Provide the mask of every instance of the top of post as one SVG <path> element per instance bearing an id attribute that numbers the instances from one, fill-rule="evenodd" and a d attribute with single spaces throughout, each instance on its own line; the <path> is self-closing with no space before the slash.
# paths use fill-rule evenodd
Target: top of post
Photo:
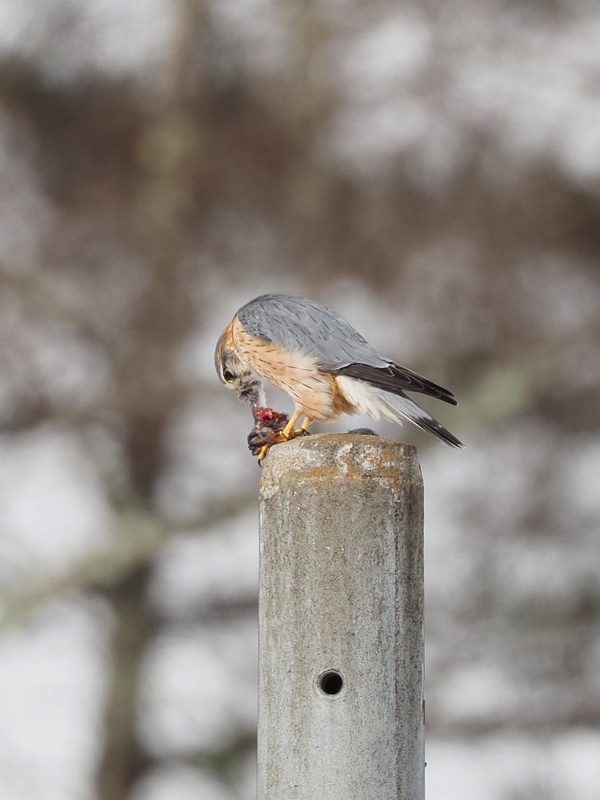
<path id="1" fill-rule="evenodd" d="M 272 447 L 267 454 L 261 479 L 261 492 L 264 498 L 277 491 L 280 483 L 292 480 L 298 483 L 328 482 L 333 480 L 356 481 L 385 478 L 400 485 L 408 482 L 423 483 L 415 446 L 374 435 L 354 434 L 317 434 L 298 438 Z"/>

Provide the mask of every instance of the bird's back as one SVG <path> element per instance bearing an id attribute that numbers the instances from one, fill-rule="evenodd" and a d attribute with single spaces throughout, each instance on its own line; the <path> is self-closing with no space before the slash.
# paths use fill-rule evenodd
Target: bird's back
<path id="1" fill-rule="evenodd" d="M 330 372 L 334 372 L 353 363 L 362 363 L 374 367 L 386 367 L 391 362 L 382 356 L 345 320 L 329 307 L 312 300 L 283 294 L 265 294 L 254 299 L 242 307 L 237 314 L 239 321 L 250 334 L 292 352 L 302 352 L 314 356 L 321 367 Z"/>

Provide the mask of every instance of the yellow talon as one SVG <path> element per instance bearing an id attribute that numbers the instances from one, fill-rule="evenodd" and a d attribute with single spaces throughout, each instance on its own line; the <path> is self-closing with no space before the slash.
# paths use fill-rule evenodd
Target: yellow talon
<path id="1" fill-rule="evenodd" d="M 299 419 L 302 415 L 301 411 L 296 410 L 292 415 L 289 420 L 285 427 L 281 432 L 281 436 L 287 441 L 291 437 L 294 427 Z"/>
<path id="2" fill-rule="evenodd" d="M 257 455 L 259 464 L 264 460 L 269 449 L 275 444 L 279 444 L 305 434 L 309 425 L 313 421 L 306 416 L 301 426 L 292 431 L 292 429 L 295 424 L 302 415 L 299 411 L 293 415 L 286 425 L 284 429 L 275 434 L 275 440 L 268 444 L 264 444 Z"/>

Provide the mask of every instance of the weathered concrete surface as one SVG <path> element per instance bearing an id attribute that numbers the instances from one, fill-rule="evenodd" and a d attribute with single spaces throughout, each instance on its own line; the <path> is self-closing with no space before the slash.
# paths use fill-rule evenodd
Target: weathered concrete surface
<path id="1" fill-rule="evenodd" d="M 258 800 L 423 800 L 424 794 L 423 681 L 423 483 L 414 447 L 369 435 L 315 435 L 273 447 L 266 459 L 261 484 L 260 518 L 259 691 Z M 319 677 L 325 670 L 337 670 L 344 682 L 340 693 L 328 696 L 319 687 Z"/>

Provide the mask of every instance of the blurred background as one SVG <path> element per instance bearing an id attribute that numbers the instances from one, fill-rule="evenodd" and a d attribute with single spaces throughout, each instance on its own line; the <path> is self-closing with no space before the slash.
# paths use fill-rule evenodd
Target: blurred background
<path id="1" fill-rule="evenodd" d="M 265 291 L 288 291 L 329 303 L 386 354 L 456 392 L 460 407 L 428 406 L 470 449 L 460 454 L 411 428 L 375 425 L 380 432 L 418 445 L 426 486 L 427 800 L 599 800 L 600 784 L 600 8 L 595 0 L 136 0 L 0 0 L 0 800 L 249 800 L 255 796 L 257 537 L 256 499 L 260 470 L 245 448 L 252 417 L 217 381 L 211 358 L 216 338 L 241 304 Z M 271 403 L 289 412 L 289 399 L 272 394 Z M 346 430 L 364 422 L 355 418 L 329 429 Z"/>

